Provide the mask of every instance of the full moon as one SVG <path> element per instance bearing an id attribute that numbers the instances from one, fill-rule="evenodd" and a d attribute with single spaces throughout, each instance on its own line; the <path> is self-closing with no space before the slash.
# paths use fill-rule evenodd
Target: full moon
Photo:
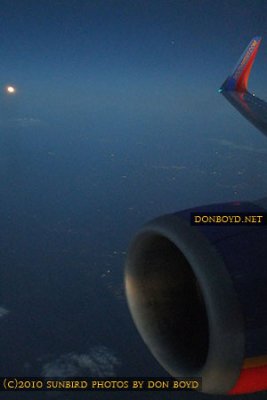
<path id="1" fill-rule="evenodd" d="M 14 94 L 16 91 L 15 87 L 13 86 L 7 86 L 6 88 L 6 92 L 10 94 Z"/>

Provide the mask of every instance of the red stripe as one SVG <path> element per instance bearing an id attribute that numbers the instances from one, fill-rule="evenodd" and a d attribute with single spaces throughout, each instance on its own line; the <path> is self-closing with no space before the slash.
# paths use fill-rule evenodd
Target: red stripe
<path id="1" fill-rule="evenodd" d="M 248 81 L 251 69 L 257 54 L 259 47 L 261 41 L 259 41 L 255 47 L 251 55 L 249 60 L 248 60 L 247 64 L 242 72 L 240 77 L 238 79 L 236 85 L 236 90 L 239 92 L 247 91 Z"/>
<path id="2" fill-rule="evenodd" d="M 233 389 L 227 394 L 231 394 L 229 395 L 236 394 L 249 393 L 267 390 L 267 365 L 263 366 L 260 366 L 252 368 L 243 369 L 237 382 Z"/>

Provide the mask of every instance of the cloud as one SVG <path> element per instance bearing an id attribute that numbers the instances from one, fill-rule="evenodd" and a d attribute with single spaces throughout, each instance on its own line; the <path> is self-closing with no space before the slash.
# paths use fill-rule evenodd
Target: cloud
<path id="1" fill-rule="evenodd" d="M 105 346 L 95 346 L 86 354 L 82 354 L 70 353 L 64 354 L 55 359 L 50 361 L 43 365 L 41 375 L 45 377 L 71 377 L 87 375 L 86 376 L 104 377 L 104 376 L 108 377 L 115 376 L 115 369 L 120 363 L 117 357 Z"/>
<path id="2" fill-rule="evenodd" d="M 256 153 L 265 154 L 267 153 L 267 149 L 263 148 L 257 148 L 249 145 L 237 144 L 228 140 L 220 139 L 211 139 L 209 140 L 219 145 L 227 147 L 232 150 L 235 150 L 244 151 Z"/>
<path id="3" fill-rule="evenodd" d="M 25 117 L 21 118 L 17 118 L 16 120 L 13 121 L 15 122 L 17 126 L 22 127 L 29 127 L 39 125 L 41 121 L 39 121 L 41 120 L 36 118 L 30 117 Z"/>
<path id="4" fill-rule="evenodd" d="M 3 317 L 9 313 L 9 312 L 10 311 L 5 308 L 0 306 L 0 318 Z"/>
<path id="5" fill-rule="evenodd" d="M 0 125 L 12 128 L 25 128 L 34 127 L 39 125 L 43 122 L 40 119 L 31 117 L 21 117 L 17 118 L 12 118 L 4 119 L 0 120 Z"/>

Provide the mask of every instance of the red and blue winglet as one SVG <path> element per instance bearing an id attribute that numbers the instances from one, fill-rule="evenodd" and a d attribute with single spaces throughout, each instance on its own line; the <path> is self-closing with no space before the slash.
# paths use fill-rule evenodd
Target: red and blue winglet
<path id="1" fill-rule="evenodd" d="M 246 92 L 247 91 L 249 75 L 258 51 L 261 41 L 261 37 L 255 36 L 251 41 L 243 53 L 236 66 L 232 74 L 226 80 L 220 88 L 219 92 L 228 91 Z"/>

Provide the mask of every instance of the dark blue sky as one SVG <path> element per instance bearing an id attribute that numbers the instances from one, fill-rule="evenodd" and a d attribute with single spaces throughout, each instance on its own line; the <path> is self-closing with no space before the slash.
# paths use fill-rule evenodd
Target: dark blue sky
<path id="1" fill-rule="evenodd" d="M 214 101 L 217 88 L 235 63 L 238 56 L 252 36 L 256 34 L 264 35 L 266 30 L 266 1 L 111 1 L 1 1 L 0 31 L 1 45 L 0 55 L 1 59 L 0 73 L 2 85 L 11 82 L 17 85 L 22 109 L 41 115 L 76 114 L 85 119 L 89 113 L 110 113 L 119 118 L 129 114 L 136 118 L 141 114 L 161 115 L 166 120 L 180 114 L 186 118 L 193 107 L 199 109 L 196 97 L 201 95 L 206 103 Z M 263 48 L 260 53 L 256 74 L 253 79 L 254 86 L 258 88 L 265 83 L 264 67 L 267 60 L 267 53 Z"/>

